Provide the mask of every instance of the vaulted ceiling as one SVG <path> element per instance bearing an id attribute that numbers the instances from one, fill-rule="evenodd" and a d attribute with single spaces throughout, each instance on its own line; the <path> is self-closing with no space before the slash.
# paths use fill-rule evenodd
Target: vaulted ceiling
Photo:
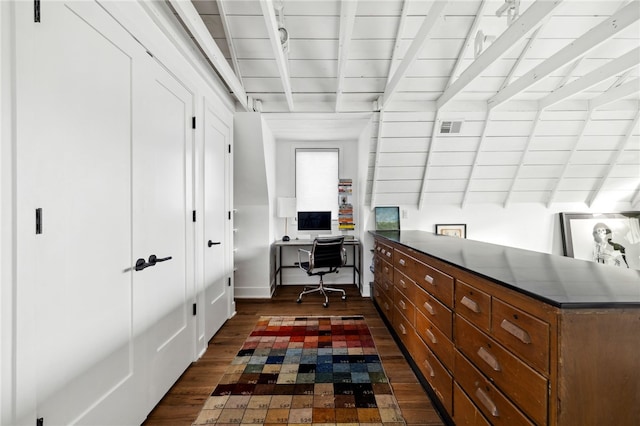
<path id="1" fill-rule="evenodd" d="M 196 0 L 169 2 L 178 17 L 235 98 L 240 109 L 261 111 L 277 138 L 307 140 L 355 139 L 366 128 L 370 133 L 367 201 L 374 205 L 448 204 L 533 202 L 546 204 L 576 202 L 591 206 L 601 203 L 626 203 L 632 208 L 640 207 L 640 133 L 638 123 L 640 107 L 640 0 L 615 0 L 461 0 L 439 1 L 407 0 Z"/>

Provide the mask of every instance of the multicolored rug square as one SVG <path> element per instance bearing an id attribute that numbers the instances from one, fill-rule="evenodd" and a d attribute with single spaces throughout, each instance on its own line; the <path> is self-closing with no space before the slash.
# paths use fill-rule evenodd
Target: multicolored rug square
<path id="1" fill-rule="evenodd" d="M 373 339 L 364 318 L 358 316 L 296 317 L 261 317 L 261 318 L 204 406 L 194 425 L 249 425 L 282 426 L 286 425 L 315 426 L 399 426 L 405 424 L 376 350 Z"/>

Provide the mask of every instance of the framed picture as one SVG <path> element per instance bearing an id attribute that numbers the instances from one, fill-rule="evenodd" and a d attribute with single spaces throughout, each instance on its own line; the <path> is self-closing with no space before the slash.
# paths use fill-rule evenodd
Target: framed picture
<path id="1" fill-rule="evenodd" d="M 640 212 L 623 212 L 619 213 L 560 213 L 560 217 L 563 248 L 565 256 L 626 268 L 640 269 Z"/>
<path id="2" fill-rule="evenodd" d="M 399 209 L 398 205 L 393 207 L 375 207 L 375 230 L 387 230 L 400 231 L 400 224 Z"/>
<path id="3" fill-rule="evenodd" d="M 439 235 L 444 235 L 456 237 L 461 238 L 466 238 L 466 224 L 435 224 L 435 233 Z"/>

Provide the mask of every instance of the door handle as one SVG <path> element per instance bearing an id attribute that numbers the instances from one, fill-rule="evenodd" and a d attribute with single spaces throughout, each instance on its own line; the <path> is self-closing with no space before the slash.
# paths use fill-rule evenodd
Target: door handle
<path id="1" fill-rule="evenodd" d="M 140 271 L 148 267 L 153 266 L 155 265 L 153 264 L 147 263 L 144 258 L 140 258 L 136 260 L 135 267 L 135 271 Z"/>
<path id="2" fill-rule="evenodd" d="M 220 242 L 214 242 L 211 240 L 209 240 L 207 244 L 209 246 L 207 247 L 212 247 L 214 245 L 219 245 L 222 243 Z"/>
<path id="3" fill-rule="evenodd" d="M 173 257 L 169 256 L 164 258 L 159 258 L 155 255 L 150 255 L 149 260 L 148 262 L 149 266 L 154 266 L 156 263 L 161 262 L 162 262 L 173 259 L 171 258 Z"/>

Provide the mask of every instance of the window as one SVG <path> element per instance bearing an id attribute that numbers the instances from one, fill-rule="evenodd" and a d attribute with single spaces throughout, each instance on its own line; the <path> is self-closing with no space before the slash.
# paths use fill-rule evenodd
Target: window
<path id="1" fill-rule="evenodd" d="M 339 149 L 296 149 L 296 195 L 298 211 L 331 211 L 333 220 L 338 218 L 338 199 L 337 190 L 339 177 Z"/>

